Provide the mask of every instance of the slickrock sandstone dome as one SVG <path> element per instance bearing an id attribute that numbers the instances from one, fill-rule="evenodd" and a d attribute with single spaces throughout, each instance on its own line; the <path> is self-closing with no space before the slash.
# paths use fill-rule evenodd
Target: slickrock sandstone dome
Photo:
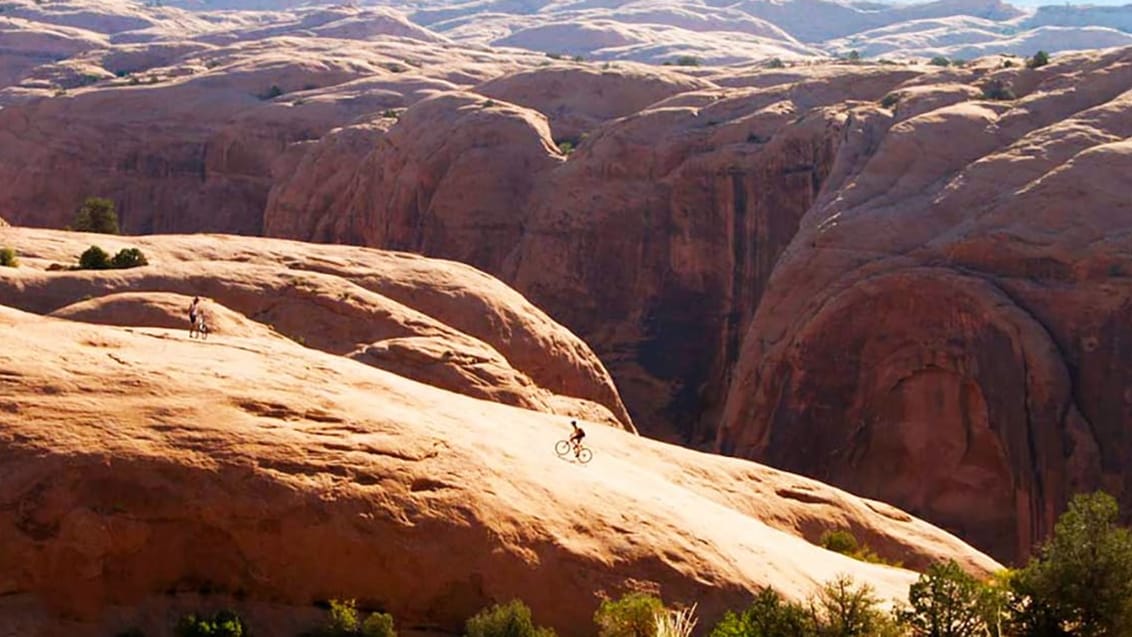
<path id="1" fill-rule="evenodd" d="M 6 228 L 2 244 L 15 246 L 24 265 L 0 279 L 0 303 L 34 312 L 95 323 L 187 329 L 186 313 L 190 296 L 207 297 L 205 307 L 215 333 L 239 336 L 282 334 L 309 347 L 345 356 L 459 393 L 562 415 L 575 415 L 633 430 L 632 424 L 605 369 L 585 344 L 500 282 L 462 264 L 358 248 L 321 246 L 266 239 L 250 243 L 220 236 L 124 237 Z M 76 263 L 78 254 L 94 243 L 113 253 L 124 247 L 139 247 L 153 266 L 119 271 L 48 271 L 41 268 Z"/>
<path id="2" fill-rule="evenodd" d="M 453 630 L 485 604 L 522 596 L 540 619 L 567 635 L 586 635 L 599 595 L 649 589 L 671 600 L 697 601 L 706 620 L 743 603 L 754 588 L 770 584 L 792 599 L 806 596 L 816 584 L 846 572 L 889 598 L 903 597 L 915 574 L 830 553 L 812 544 L 825 529 L 848 527 L 882 555 L 918 568 L 935 559 L 953 558 L 975 573 L 987 573 L 998 565 L 956 538 L 889 506 L 756 464 L 650 441 L 616 426 L 587 429 L 597 457 L 585 467 L 555 458 L 552 444 L 567 433 L 564 418 L 439 389 L 291 339 L 338 331 L 319 323 L 283 339 L 266 325 L 292 314 L 315 317 L 330 300 L 319 290 L 349 291 L 358 312 L 388 313 L 430 330 L 425 311 L 473 331 L 476 325 L 535 332 L 547 343 L 577 343 L 505 287 L 464 266 L 378 251 L 231 237 L 102 238 L 104 243 L 141 245 L 152 265 L 126 271 L 76 272 L 45 270 L 93 237 L 10 227 L 0 232 L 0 242 L 19 249 L 25 265 L 0 272 L 0 413 L 0 462 L 5 476 L 0 485 L 0 627 L 59 626 L 81 635 L 112 634 L 132 626 L 161 631 L 170 617 L 206 604 L 234 604 L 263 630 L 293 631 L 315 621 L 314 601 L 347 596 L 392 612 L 403 626 Z M 209 314 L 223 317 L 225 328 L 201 342 L 168 325 L 163 311 L 199 287 L 215 299 Z M 545 347 L 538 356 L 561 374 L 570 352 Z M 294 294 L 281 296 L 278 280 L 289 272 Z M 459 352 L 454 329 L 439 339 Z M 392 296 L 409 304 L 391 313 Z M 20 304 L 50 318 L 11 308 Z"/>
<path id="3" fill-rule="evenodd" d="M 1124 304 L 1125 169 L 1132 48 L 1056 56 L 1049 66 L 1028 69 L 1021 58 L 991 56 L 947 69 L 924 64 L 795 62 L 664 68 L 621 62 L 575 62 L 517 49 L 467 45 L 480 2 L 446 14 L 427 2 L 405 15 L 382 8 L 317 7 L 265 13 L 199 13 L 114 1 L 99 9 L 85 0 L 61 0 L 43 8 L 28 0 L 9 0 L 0 19 L 20 35 L 0 58 L 0 215 L 19 225 L 64 227 L 87 195 L 114 198 L 125 232 L 233 232 L 387 248 L 462 261 L 497 276 L 591 346 L 617 385 L 588 372 L 558 382 L 490 337 L 495 331 L 453 325 L 429 312 L 428 330 L 408 330 L 397 306 L 384 309 L 397 326 L 334 296 L 308 335 L 296 317 L 280 316 L 278 328 L 316 348 L 482 398 L 557 413 L 561 396 L 594 419 L 636 426 L 646 435 L 773 463 L 898 505 L 964 536 L 1004 561 L 1023 558 L 1074 490 L 1104 487 L 1132 505 L 1125 387 L 1132 365 L 1119 340 Z M 1030 19 L 1004 3 L 962 1 L 867 14 L 840 4 L 847 31 L 802 34 L 797 20 L 780 36 L 754 19 L 742 23 L 766 37 L 833 38 L 867 27 L 896 38 L 910 20 L 946 26 L 953 13 L 996 23 Z M 160 326 L 176 299 L 123 297 L 65 311 L 102 318 L 135 307 Z M 338 280 L 321 278 L 313 291 L 292 290 L 284 271 L 271 284 L 293 303 L 304 294 L 333 296 Z M 790 11 L 805 3 L 741 3 L 728 12 Z M 231 321 L 264 308 L 238 294 Z M 458 343 L 466 364 L 443 357 L 447 342 Z M 719 24 L 706 14 L 680 28 Z M 52 308 L 82 302 L 85 291 Z M 680 16 L 670 5 L 654 15 Z M 567 5 L 546 2 L 548 15 Z"/>

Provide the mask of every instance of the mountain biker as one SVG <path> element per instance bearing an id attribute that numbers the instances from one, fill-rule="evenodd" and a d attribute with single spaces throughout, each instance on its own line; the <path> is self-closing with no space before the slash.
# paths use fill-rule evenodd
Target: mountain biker
<path id="1" fill-rule="evenodd" d="M 581 441 L 586 435 L 583 429 L 579 427 L 576 420 L 571 420 L 571 423 L 573 430 L 569 437 L 569 441 L 573 446 L 576 454 L 580 453 Z"/>

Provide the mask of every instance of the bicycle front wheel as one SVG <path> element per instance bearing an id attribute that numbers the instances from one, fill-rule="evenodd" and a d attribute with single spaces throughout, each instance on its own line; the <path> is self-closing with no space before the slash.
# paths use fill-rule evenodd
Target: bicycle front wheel
<path id="1" fill-rule="evenodd" d="M 582 448 L 577 455 L 577 459 L 583 464 L 588 463 L 592 459 L 593 455 L 592 451 L 587 448 Z"/>
<path id="2" fill-rule="evenodd" d="M 565 440 L 559 440 L 555 446 L 555 450 L 558 456 L 564 456 L 571 451 L 571 446 L 569 442 Z"/>

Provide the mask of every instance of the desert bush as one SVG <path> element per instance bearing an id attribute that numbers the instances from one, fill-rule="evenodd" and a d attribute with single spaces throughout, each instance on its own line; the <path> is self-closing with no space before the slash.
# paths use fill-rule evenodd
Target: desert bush
<path id="1" fill-rule="evenodd" d="M 496 605 L 482 611 L 473 617 L 467 620 L 465 628 L 466 637 L 554 637 L 555 633 L 552 628 L 536 627 L 533 621 L 530 609 L 522 602 L 518 600 L 513 600 L 506 604 Z"/>
<path id="2" fill-rule="evenodd" d="M 811 610 L 817 626 L 817 634 L 823 637 L 885 637 L 899 635 L 901 631 L 892 616 L 882 610 L 872 588 L 867 585 L 856 585 L 850 576 L 843 575 L 823 585 L 811 603 Z"/>
<path id="3" fill-rule="evenodd" d="M 856 537 L 848 530 L 838 529 L 840 530 L 829 531 L 823 532 L 819 539 L 819 544 L 825 549 L 847 555 L 851 555 L 857 552 L 860 548 Z"/>
<path id="4" fill-rule="evenodd" d="M 19 260 L 16 251 L 10 247 L 0 248 L 0 267 L 19 267 Z"/>
<path id="5" fill-rule="evenodd" d="M 680 55 L 672 62 L 678 66 L 692 66 L 696 67 L 701 66 L 702 62 L 698 57 L 691 55 Z"/>
<path id="6" fill-rule="evenodd" d="M 124 248 L 112 257 L 99 246 L 93 245 L 80 255 L 78 267 L 72 269 L 87 270 L 124 269 L 148 265 L 148 261 L 142 252 L 136 248 Z"/>
<path id="7" fill-rule="evenodd" d="M 981 582 L 961 569 L 953 560 L 932 564 L 910 588 L 908 600 L 910 607 L 898 612 L 899 620 L 915 635 L 933 637 L 965 637 L 969 635 L 993 634 L 998 625 L 997 616 L 1002 606 L 1001 594 L 997 589 Z"/>
<path id="8" fill-rule="evenodd" d="M 370 614 L 362 624 L 361 629 L 361 633 L 362 637 L 398 637 L 395 630 L 393 617 L 387 613 L 374 612 Z"/>
<path id="9" fill-rule="evenodd" d="M 1040 49 L 1035 55 L 1027 60 L 1026 67 L 1032 69 L 1039 68 L 1048 64 L 1050 60 L 1048 53 Z"/>
<path id="10" fill-rule="evenodd" d="M 629 593 L 616 600 L 603 600 L 594 616 L 594 621 L 598 628 L 599 637 L 654 637 L 657 629 L 657 616 L 667 610 L 659 598 L 643 593 Z"/>
<path id="11" fill-rule="evenodd" d="M 284 94 L 284 91 L 277 85 L 273 85 L 257 97 L 261 100 L 266 101 L 274 99 Z"/>
<path id="12" fill-rule="evenodd" d="M 571 140 L 563 140 L 556 143 L 559 150 L 562 154 L 567 155 L 571 154 L 576 148 L 575 143 Z"/>
<path id="13" fill-rule="evenodd" d="M 766 67 L 772 69 L 779 69 L 786 68 L 786 64 L 780 58 L 774 57 L 767 62 Z"/>
<path id="14" fill-rule="evenodd" d="M 204 616 L 199 617 L 192 614 L 182 617 L 177 623 L 174 630 L 175 637 L 242 637 L 248 634 L 246 626 L 242 620 L 234 611 L 222 610 L 210 617 Z"/>
<path id="15" fill-rule="evenodd" d="M 898 104 L 901 98 L 900 94 L 896 92 L 892 92 L 887 94 L 880 102 L 881 106 L 885 108 L 891 108 Z"/>
<path id="16" fill-rule="evenodd" d="M 984 99 L 997 100 L 1012 100 L 1017 98 L 1011 86 L 1004 81 L 999 79 L 993 79 L 985 85 L 982 90 Z"/>
<path id="17" fill-rule="evenodd" d="M 749 607 L 738 614 L 728 611 L 723 618 L 712 630 L 709 637 L 809 637 L 818 634 L 811 612 L 803 606 L 783 600 L 777 592 L 769 588 L 764 588 L 757 594 Z"/>
<path id="18" fill-rule="evenodd" d="M 306 633 L 304 637 L 396 637 L 393 618 L 390 614 L 378 612 L 372 613 L 362 622 L 354 599 L 348 600 L 330 600 L 327 620 L 324 626 L 314 632 Z"/>
<path id="19" fill-rule="evenodd" d="M 117 253 L 111 260 L 110 264 L 112 268 L 121 269 L 126 269 L 148 265 L 148 261 L 142 252 L 137 248 L 124 248 Z"/>
<path id="20" fill-rule="evenodd" d="M 77 231 L 107 234 L 119 234 L 118 218 L 115 206 L 112 200 L 98 197 L 88 197 L 80 207 L 76 214 L 72 228 Z"/>
<path id="21" fill-rule="evenodd" d="M 80 255 L 78 269 L 90 269 L 97 270 L 110 269 L 111 256 L 98 246 L 91 246 Z"/>
<path id="22" fill-rule="evenodd" d="M 941 56 L 932 57 L 928 64 L 942 67 L 947 67 L 951 65 L 951 63 L 949 59 L 945 57 Z"/>
<path id="23" fill-rule="evenodd" d="M 1015 572 L 1008 582 L 1012 594 L 1013 627 L 1020 635 L 1072 635 L 1084 637 L 1132 634 L 1132 531 L 1117 525 L 1119 510 L 1116 500 L 1103 492 L 1076 495 L 1057 522 L 1052 535 L 1025 567 Z"/>

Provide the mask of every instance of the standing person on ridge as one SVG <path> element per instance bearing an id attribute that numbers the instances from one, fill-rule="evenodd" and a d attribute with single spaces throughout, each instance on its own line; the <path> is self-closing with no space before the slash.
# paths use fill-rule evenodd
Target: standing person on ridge
<path id="1" fill-rule="evenodd" d="M 199 296 L 194 296 L 194 297 L 189 308 L 190 332 L 190 338 L 193 337 L 197 330 L 198 322 L 198 318 L 200 315 L 200 311 L 199 306 L 200 300 Z"/>

